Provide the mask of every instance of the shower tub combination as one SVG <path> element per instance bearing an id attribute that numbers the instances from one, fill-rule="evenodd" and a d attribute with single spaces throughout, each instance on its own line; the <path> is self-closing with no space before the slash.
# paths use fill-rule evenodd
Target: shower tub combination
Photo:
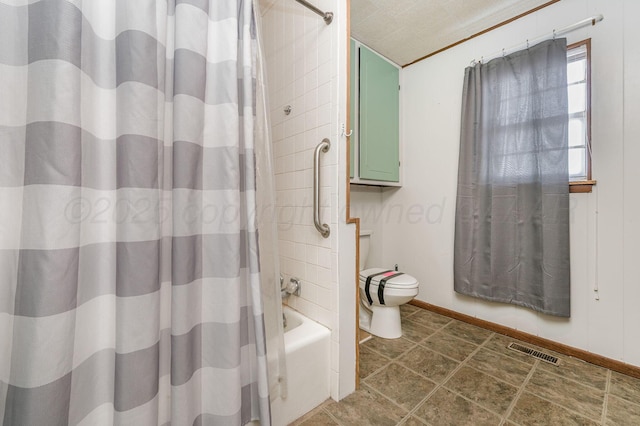
<path id="1" fill-rule="evenodd" d="M 284 341 L 287 370 L 287 382 L 288 394 L 286 398 L 277 398 L 272 403 L 272 417 L 274 425 L 286 425 L 322 403 L 330 396 L 330 340 L 331 332 L 325 327 L 285 306 L 284 311 L 286 322 Z"/>

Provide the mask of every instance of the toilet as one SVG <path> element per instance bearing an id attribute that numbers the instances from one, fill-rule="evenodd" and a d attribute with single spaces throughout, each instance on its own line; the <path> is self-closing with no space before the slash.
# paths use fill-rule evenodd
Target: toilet
<path id="1" fill-rule="evenodd" d="M 419 284 L 415 278 L 407 274 L 388 268 L 381 268 L 377 267 L 365 269 L 367 257 L 368 256 L 372 231 L 368 230 L 361 230 L 360 235 L 359 293 L 360 297 L 359 327 L 373 335 L 388 339 L 394 339 L 402 336 L 400 309 L 400 305 L 407 303 L 418 295 L 418 288 Z"/>

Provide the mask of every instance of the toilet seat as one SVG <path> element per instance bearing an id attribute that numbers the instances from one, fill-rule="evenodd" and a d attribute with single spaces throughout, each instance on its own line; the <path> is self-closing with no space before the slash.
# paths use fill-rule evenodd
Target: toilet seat
<path id="1" fill-rule="evenodd" d="M 419 285 L 418 281 L 410 275 L 402 273 L 403 274 L 386 280 L 385 289 L 394 289 L 405 290 L 417 288 Z M 388 270 L 383 268 L 370 268 L 359 272 L 360 284 L 364 284 L 369 276 L 383 272 Z M 377 290 L 380 280 L 385 278 L 385 275 L 377 275 L 372 278 L 370 284 L 371 287 L 375 286 Z M 399 273 L 396 271 L 390 271 L 388 275 Z"/>

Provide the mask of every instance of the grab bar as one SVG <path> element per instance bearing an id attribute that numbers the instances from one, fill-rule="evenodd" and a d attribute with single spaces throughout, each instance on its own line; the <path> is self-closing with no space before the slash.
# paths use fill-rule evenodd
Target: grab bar
<path id="1" fill-rule="evenodd" d="M 326 224 L 321 224 L 319 219 L 320 201 L 320 195 L 319 188 L 320 184 L 319 167 L 319 155 L 321 151 L 325 153 L 329 151 L 331 145 L 329 139 L 325 138 L 316 146 L 314 154 L 314 178 L 313 189 L 314 193 L 313 197 L 314 205 L 314 223 L 316 228 L 324 238 L 328 238 L 330 234 L 330 227 Z"/>

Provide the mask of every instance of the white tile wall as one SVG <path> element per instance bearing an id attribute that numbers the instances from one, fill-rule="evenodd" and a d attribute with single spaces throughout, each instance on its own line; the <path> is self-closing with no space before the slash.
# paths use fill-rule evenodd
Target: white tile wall
<path id="1" fill-rule="evenodd" d="M 344 3 L 331 0 L 314 0 L 319 9 L 334 11 L 334 22 L 327 26 L 321 18 L 293 0 L 261 0 L 262 12 L 263 43 L 265 52 L 277 195 L 280 267 L 286 281 L 295 276 L 302 281 L 301 297 L 289 297 L 290 306 L 332 330 L 331 396 L 338 400 L 350 386 L 342 386 L 339 372 L 354 375 L 355 364 L 340 368 L 341 359 L 349 360 L 352 349 L 340 346 L 339 322 L 347 321 L 339 317 L 338 256 L 338 232 L 341 226 L 346 226 L 344 217 L 339 217 L 340 205 L 346 202 L 342 189 L 338 189 L 339 164 L 345 164 L 346 152 L 340 145 L 339 130 L 340 102 L 346 103 L 346 81 L 339 82 L 340 75 L 346 76 L 346 61 L 339 59 L 347 56 L 341 44 L 346 45 L 346 24 Z M 331 226 L 331 236 L 326 239 L 319 234 L 313 224 L 313 151 L 323 138 L 330 138 L 332 145 L 329 152 L 321 154 L 321 202 L 320 219 Z M 355 302 L 343 305 L 342 309 L 351 305 L 354 318 L 349 321 L 352 329 L 355 322 Z M 293 108 L 289 116 L 283 112 L 287 104 Z"/>
<path id="2" fill-rule="evenodd" d="M 336 277 L 329 274 L 331 252 L 335 239 L 323 239 L 313 226 L 313 195 L 312 182 L 313 154 L 315 147 L 323 137 L 330 137 L 331 111 L 331 80 L 336 77 L 332 73 L 335 67 L 320 67 L 332 61 L 331 27 L 326 26 L 322 19 L 291 0 L 283 0 L 274 2 L 263 18 L 274 148 L 280 246 L 281 270 L 286 280 L 294 276 L 301 279 L 303 284 L 301 297 L 290 297 L 289 305 L 331 329 L 333 325 L 332 306 L 332 291 L 336 286 Z M 329 206 L 338 201 L 331 198 L 332 177 L 336 174 L 336 149 L 322 155 L 321 162 L 324 181 L 321 190 L 321 219 L 327 222 Z M 284 112 L 285 105 L 291 105 L 293 111 L 287 116 Z"/>

